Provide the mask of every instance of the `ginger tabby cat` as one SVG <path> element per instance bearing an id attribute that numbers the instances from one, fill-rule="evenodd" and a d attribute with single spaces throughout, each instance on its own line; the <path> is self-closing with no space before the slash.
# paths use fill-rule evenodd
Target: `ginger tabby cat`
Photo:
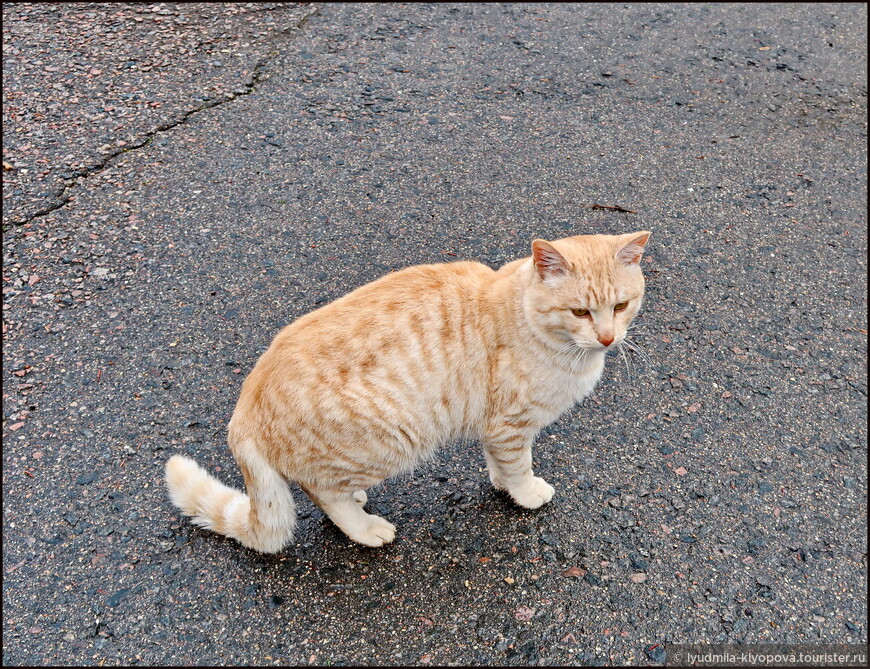
<path id="1" fill-rule="evenodd" d="M 295 321 L 280 332 L 245 381 L 229 427 L 229 443 L 242 472 L 248 494 L 226 487 L 187 457 L 175 455 L 166 464 L 166 480 L 173 503 L 196 524 L 235 539 L 250 548 L 267 553 L 278 552 L 291 541 L 296 522 L 295 504 L 287 482 L 294 481 L 352 541 L 377 547 L 394 540 L 395 526 L 365 511 L 366 490 L 392 476 L 409 471 L 441 445 L 464 437 L 481 441 L 493 486 L 506 491 L 518 505 L 532 510 L 550 501 L 555 489 L 532 472 L 532 444 L 538 432 L 591 392 L 603 372 L 606 350 L 620 345 L 641 305 L 645 285 L 639 262 L 651 232 L 623 235 L 582 235 L 554 241 L 534 240 L 532 257 L 516 260 L 495 271 L 477 261 L 415 266 L 384 276 Z"/>

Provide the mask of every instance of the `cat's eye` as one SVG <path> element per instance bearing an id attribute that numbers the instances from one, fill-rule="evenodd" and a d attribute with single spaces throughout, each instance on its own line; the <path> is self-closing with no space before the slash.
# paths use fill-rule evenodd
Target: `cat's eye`
<path id="1" fill-rule="evenodd" d="M 624 301 L 614 306 L 614 311 L 622 311 L 626 309 L 629 303 L 629 301 Z"/>
<path id="2" fill-rule="evenodd" d="M 588 309 L 582 308 L 576 309 L 570 309 L 573 315 L 579 318 L 589 316 L 590 312 Z"/>

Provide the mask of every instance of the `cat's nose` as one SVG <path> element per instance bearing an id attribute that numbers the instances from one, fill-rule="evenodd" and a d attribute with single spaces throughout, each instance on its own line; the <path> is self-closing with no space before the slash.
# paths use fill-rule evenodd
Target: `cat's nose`
<path id="1" fill-rule="evenodd" d="M 614 340 L 614 336 L 611 334 L 604 335 L 598 335 L 598 341 L 607 348 Z"/>

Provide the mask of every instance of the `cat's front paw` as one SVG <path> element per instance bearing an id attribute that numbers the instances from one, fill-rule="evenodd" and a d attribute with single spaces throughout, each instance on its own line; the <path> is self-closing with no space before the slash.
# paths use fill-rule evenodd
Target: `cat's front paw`
<path id="1" fill-rule="evenodd" d="M 530 509 L 535 509 L 550 501 L 554 494 L 555 490 L 543 479 L 539 477 L 530 477 L 509 490 L 511 496 L 518 505 Z"/>
<path id="2" fill-rule="evenodd" d="M 496 490 L 504 491 L 508 489 L 507 485 L 505 485 L 497 475 L 495 475 L 490 471 L 489 475 L 491 483 Z"/>

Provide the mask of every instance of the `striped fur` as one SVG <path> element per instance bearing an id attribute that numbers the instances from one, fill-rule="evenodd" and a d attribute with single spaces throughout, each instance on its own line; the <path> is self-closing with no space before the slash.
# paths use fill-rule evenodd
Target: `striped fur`
<path id="1" fill-rule="evenodd" d="M 538 432 L 593 389 L 603 371 L 605 343 L 620 344 L 641 303 L 645 285 L 638 263 L 650 232 L 616 236 L 594 235 L 533 243 L 533 257 L 514 261 L 496 271 L 476 262 L 415 266 L 383 277 L 295 321 L 278 334 L 246 379 L 229 427 L 229 443 L 244 475 L 247 494 L 227 488 L 186 457 L 174 456 L 167 462 L 166 477 L 173 503 L 198 525 L 233 538 L 260 552 L 277 552 L 292 540 L 296 512 L 287 482 L 294 480 L 352 541 L 375 547 L 394 540 L 395 526 L 364 511 L 365 490 L 394 475 L 409 471 L 447 442 L 467 437 L 481 442 L 493 485 L 508 492 L 519 505 L 532 509 L 550 501 L 554 489 L 532 472 L 531 446 Z M 616 312 L 613 306 L 627 301 L 627 308 Z"/>

